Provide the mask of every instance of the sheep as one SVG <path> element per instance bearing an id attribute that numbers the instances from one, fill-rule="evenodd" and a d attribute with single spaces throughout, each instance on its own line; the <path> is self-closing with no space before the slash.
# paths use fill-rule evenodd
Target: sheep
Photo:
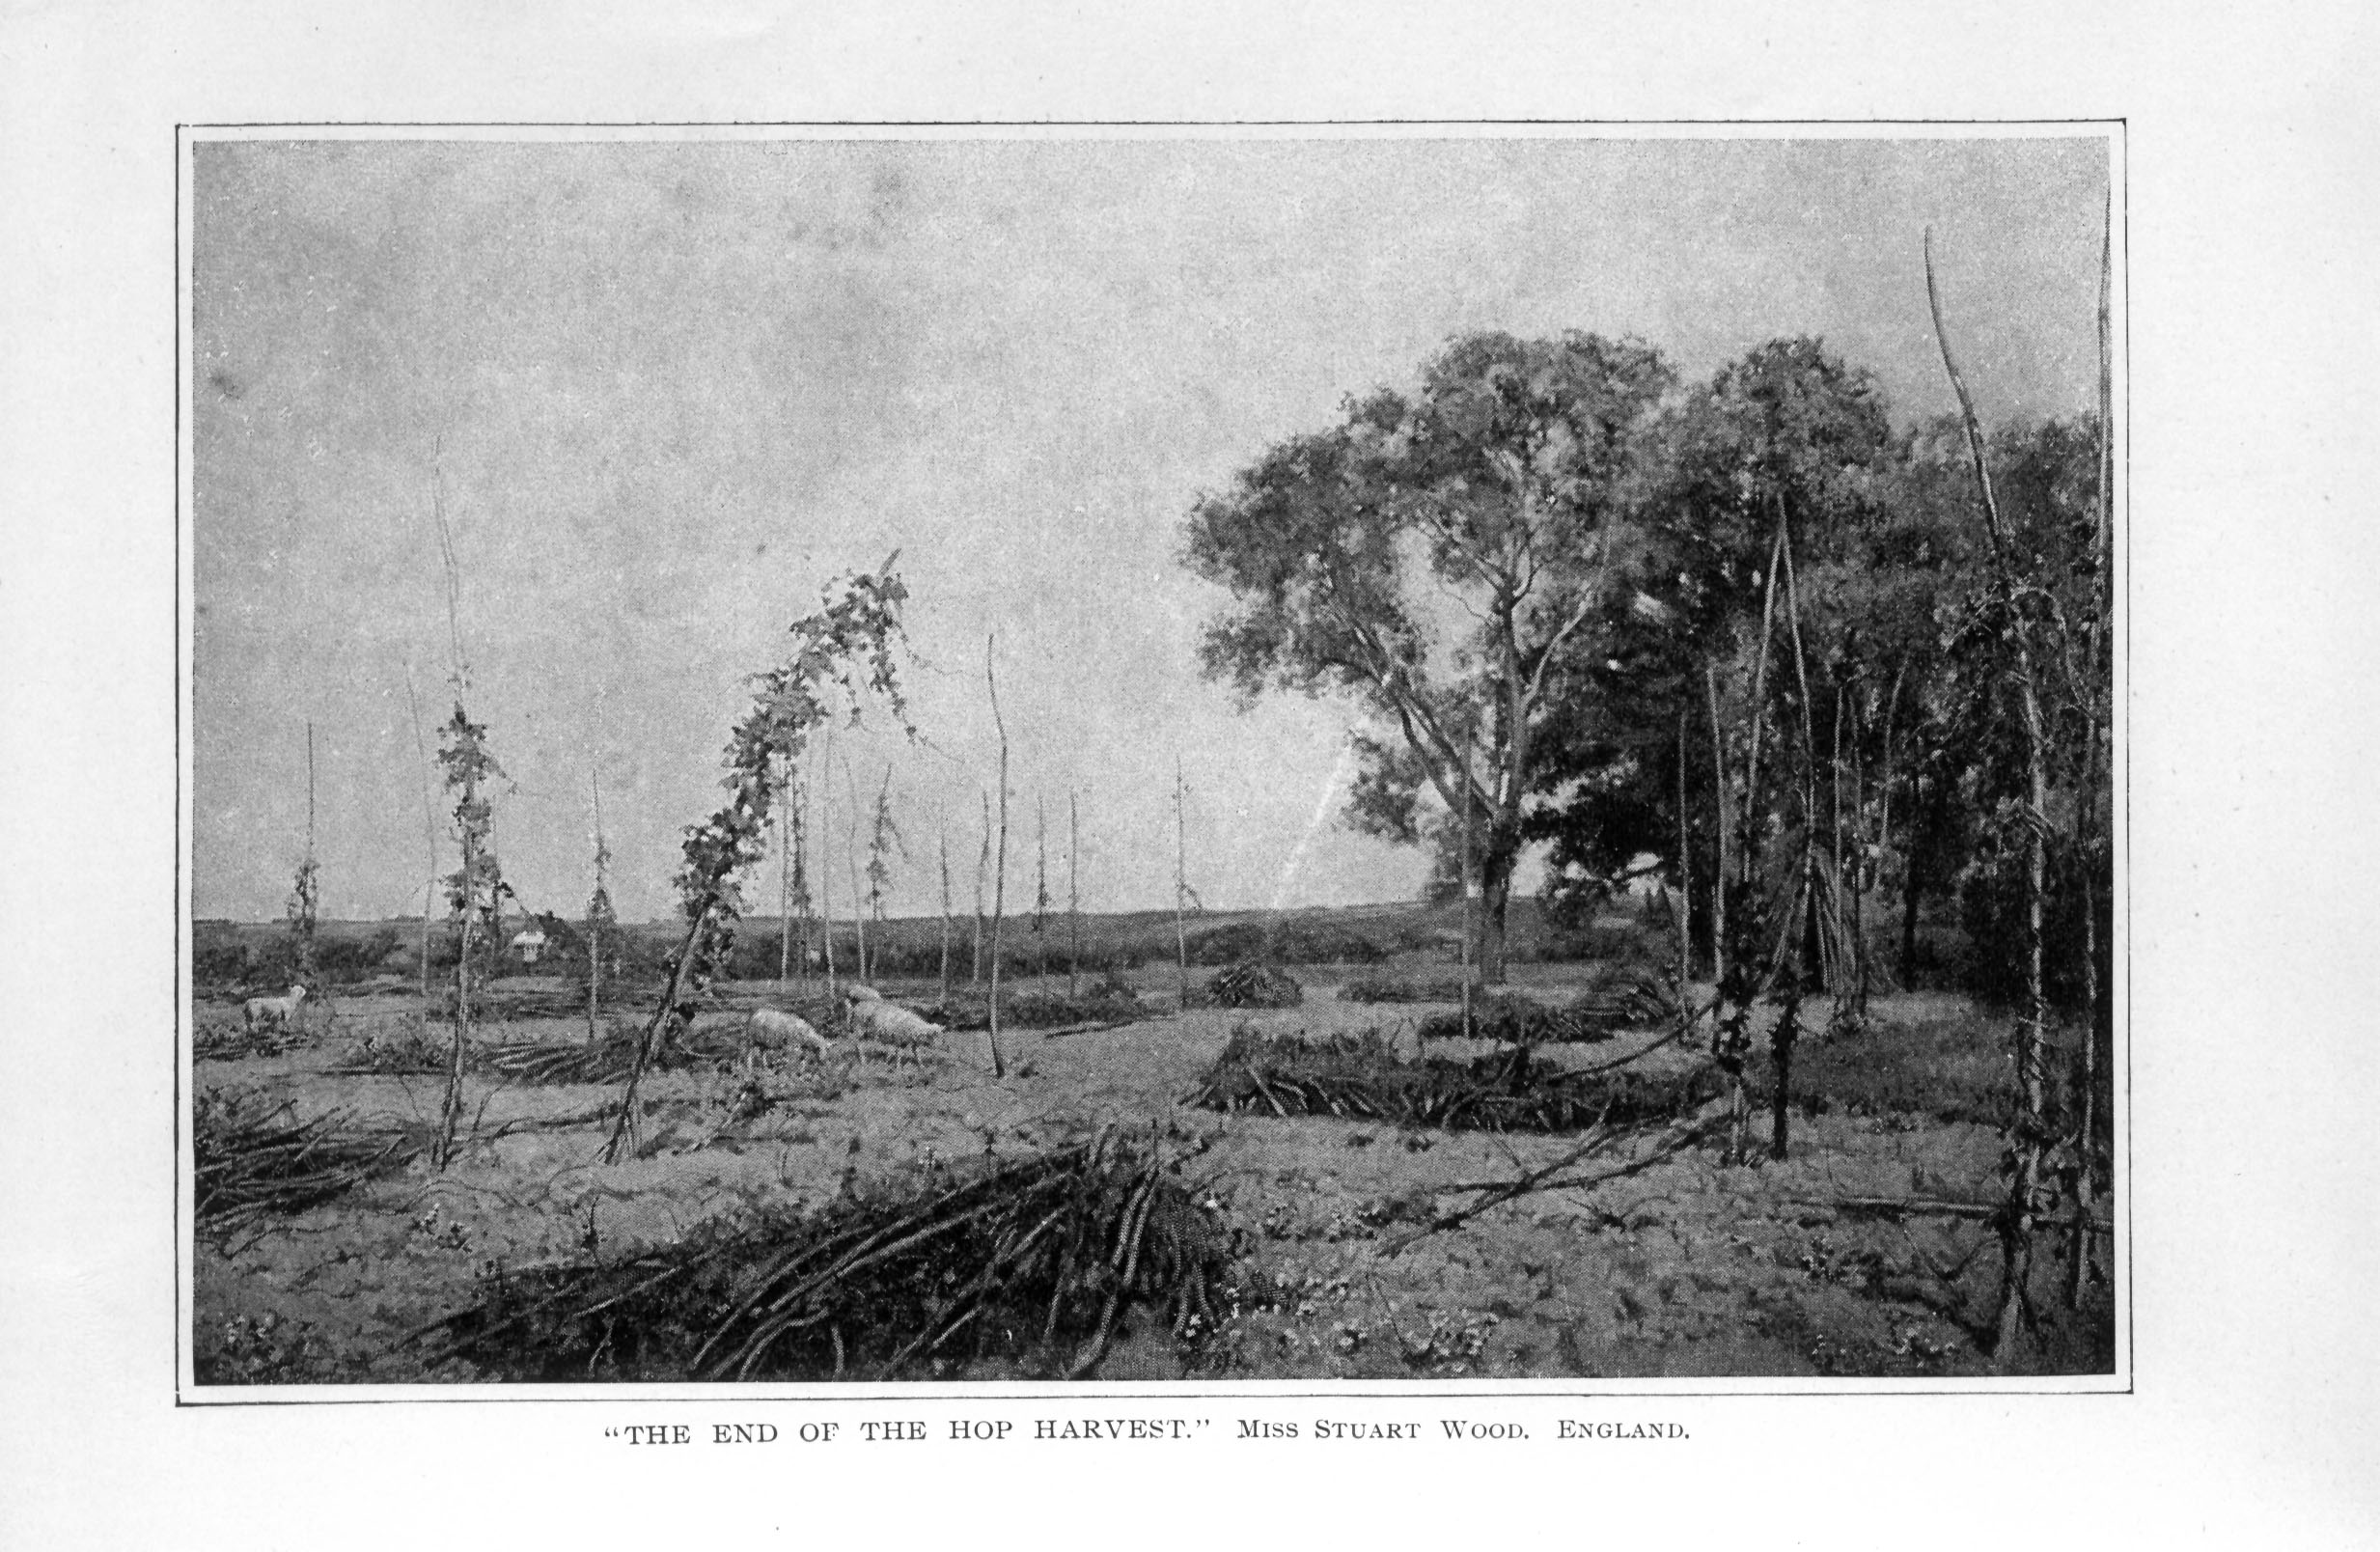
<path id="1" fill-rule="evenodd" d="M 254 997 L 244 1003 L 244 1021 L 246 1031 L 253 1036 L 262 1025 L 284 1026 L 295 1019 L 300 1006 L 308 994 L 303 984 L 293 984 L 283 997 Z"/>
<path id="2" fill-rule="evenodd" d="M 833 1045 L 804 1019 L 790 1012 L 762 1007 L 752 1010 L 747 1015 L 744 1025 L 747 1070 L 751 1067 L 760 1052 L 790 1049 L 809 1052 L 823 1057 L 831 1052 Z"/>
<path id="3" fill-rule="evenodd" d="M 914 1012 L 878 998 L 852 997 L 847 1007 L 850 1025 L 855 1038 L 890 1046 L 916 1059 L 944 1033 L 941 1028 Z"/>
<path id="4" fill-rule="evenodd" d="M 870 986 L 854 983 L 845 986 L 844 994 L 848 1001 L 855 1003 L 872 1003 L 884 1001 L 881 992 Z"/>

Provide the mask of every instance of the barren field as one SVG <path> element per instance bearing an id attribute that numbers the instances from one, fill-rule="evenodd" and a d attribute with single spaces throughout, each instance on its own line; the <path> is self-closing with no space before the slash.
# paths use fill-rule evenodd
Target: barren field
<path id="1" fill-rule="evenodd" d="M 1715 1147 L 1697 1146 L 1591 1189 L 1533 1190 L 1446 1228 L 1439 1222 L 1578 1146 L 1571 1134 L 1410 1128 L 1365 1120 L 1202 1108 L 1186 1103 L 1237 1028 L 1314 1039 L 1377 1029 L 1403 1054 L 1419 1053 L 1419 1022 L 1447 1005 L 1359 1005 L 1337 998 L 1352 967 L 1301 967 L 1307 1000 L 1291 1010 L 1171 1012 L 1171 968 L 1133 974 L 1155 1014 L 1121 1027 L 1003 1032 L 1010 1074 L 992 1080 L 982 1033 L 951 1032 L 916 1065 L 833 1057 L 685 1067 L 648 1079 L 642 1155 L 612 1167 L 597 1163 L 618 1086 L 468 1081 L 460 1156 L 441 1175 L 418 1158 L 310 1208 L 203 1230 L 195 1249 L 195 1367 L 202 1384 L 471 1381 L 493 1377 L 418 1339 L 506 1272 L 623 1260 L 678 1242 L 704 1221 L 745 1209 L 824 1206 L 860 1180 L 1046 1152 L 1113 1127 L 1170 1155 L 1232 1254 L 1217 1308 L 1185 1330 L 1154 1309 L 1127 1308 L 1091 1377 L 1102 1380 L 1667 1376 L 1962 1376 L 2011 1372 L 1979 1355 L 2000 1268 L 1991 1233 L 1973 1218 L 1866 1213 L 1861 1199 L 1989 1202 L 2002 1140 L 1996 1126 L 1875 1098 L 1828 1099 L 1828 1045 L 1814 1037 L 1802 1047 L 1788 1159 L 1725 1167 Z M 277 1055 L 197 1062 L 196 1090 L 253 1094 L 348 1127 L 422 1127 L 436 1118 L 442 1077 L 340 1072 L 362 1039 L 419 1029 L 416 998 L 346 995 L 320 1039 Z M 2062 1299 L 2063 1235 L 2047 1236 L 2034 1289 L 2040 1324 L 2016 1372 L 2107 1372 L 2114 1357 L 2111 1289 L 2095 1277 L 2076 1313 Z M 1952 1041 L 1987 1088 L 2006 1034 L 1954 998 L 1919 994 L 1879 1000 L 1864 1042 Z M 1675 1072 L 1708 1059 L 1647 1031 L 1593 1044 L 1544 1047 L 1547 1062 L 1606 1065 L 1645 1046 L 1644 1069 Z M 544 1017 L 485 1026 L 488 1041 L 583 1042 L 583 1021 Z M 960 1354 L 919 1364 L 907 1378 L 1018 1377 Z M 1528 965 L 1515 978 L 1547 994 L 1585 984 L 1591 967 Z M 235 1006 L 201 1004 L 199 1035 L 239 1021 Z M 766 983 L 722 986 L 730 1010 L 766 999 Z M 1753 1140 L 1767 1143 L 1766 1106 L 1753 1119 Z"/>

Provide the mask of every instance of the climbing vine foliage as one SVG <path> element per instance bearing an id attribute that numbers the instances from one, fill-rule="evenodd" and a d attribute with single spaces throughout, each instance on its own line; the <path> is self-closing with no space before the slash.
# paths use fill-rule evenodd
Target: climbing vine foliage
<path id="1" fill-rule="evenodd" d="M 640 1044 L 619 1122 L 605 1156 L 614 1160 L 634 1142 L 637 1088 L 655 1049 L 681 1031 L 733 943 L 733 924 L 742 911 L 739 875 L 765 856 L 769 819 L 783 782 L 780 772 L 797 768 L 813 734 L 839 714 L 855 722 L 871 699 L 888 707 L 904 731 L 913 734 L 897 665 L 906 590 L 890 559 L 877 572 L 852 574 L 828 588 L 819 610 L 791 625 L 792 648 L 783 664 L 753 677 L 754 704 L 735 728 L 724 756 L 726 801 L 707 820 L 687 829 L 677 883 L 688 928 L 666 994 Z"/>

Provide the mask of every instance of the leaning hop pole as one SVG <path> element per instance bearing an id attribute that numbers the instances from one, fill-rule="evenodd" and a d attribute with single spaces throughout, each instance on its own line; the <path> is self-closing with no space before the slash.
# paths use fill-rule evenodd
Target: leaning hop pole
<path id="1" fill-rule="evenodd" d="M 2027 1012 L 2018 1026 L 2015 1058 L 2022 1108 L 2008 1135 L 2005 1167 L 2011 1185 L 1997 1225 L 2003 1252 L 2004 1272 L 1993 1335 L 1993 1355 L 2005 1358 L 2013 1348 L 2027 1315 L 2035 1218 L 2039 1211 L 2047 1012 L 2043 961 L 2043 911 L 2047 790 L 2045 739 L 2034 671 L 2031 622 L 2020 601 L 2016 575 L 1990 480 L 1984 441 L 1972 398 L 1953 358 L 1943 317 L 1928 228 L 1924 234 L 1923 252 L 1929 308 L 1940 353 L 1957 402 L 1982 506 L 2001 606 L 2008 615 L 2028 784 L 2024 948 Z"/>
<path id="2" fill-rule="evenodd" d="M 601 1156 L 607 1164 L 632 1154 L 639 1145 L 641 1082 L 663 1044 L 682 1035 L 697 1002 L 732 949 L 733 922 L 740 913 L 739 878 L 765 857 L 768 817 L 780 793 L 772 770 L 780 762 L 797 762 L 814 735 L 824 733 L 838 707 L 872 697 L 885 703 L 909 730 L 895 659 L 906 592 L 889 558 L 879 572 L 852 575 L 829 590 L 818 612 L 793 624 L 793 648 L 786 661 L 757 677 L 753 705 L 734 728 L 724 757 L 730 798 L 708 820 L 687 829 L 678 882 L 687 925 L 658 1006 L 638 1042 L 614 1129 Z"/>

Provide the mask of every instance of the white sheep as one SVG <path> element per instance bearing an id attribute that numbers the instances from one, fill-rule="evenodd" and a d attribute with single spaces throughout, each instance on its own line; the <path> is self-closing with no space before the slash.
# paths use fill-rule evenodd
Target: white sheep
<path id="1" fill-rule="evenodd" d="M 763 1007 L 753 1009 L 746 1017 L 744 1029 L 747 1043 L 746 1066 L 750 1067 L 757 1052 L 791 1049 L 810 1052 L 822 1057 L 832 1052 L 832 1044 L 802 1017 L 790 1012 Z"/>
<path id="2" fill-rule="evenodd" d="M 883 1001 L 882 993 L 874 988 L 864 984 L 853 983 L 845 986 L 844 996 L 852 1003 L 874 1003 Z"/>
<path id="3" fill-rule="evenodd" d="M 263 1025 L 285 1026 L 295 1019 L 300 1006 L 308 994 L 303 984 L 293 984 L 286 995 L 279 997 L 254 997 L 244 1003 L 244 1021 L 247 1032 L 252 1035 Z"/>
<path id="4" fill-rule="evenodd" d="M 872 999 L 852 998 L 847 1007 L 852 1032 L 857 1039 L 893 1047 L 897 1054 L 903 1053 L 920 1060 L 923 1049 L 932 1046 L 945 1031 L 920 1015 L 877 997 Z"/>

